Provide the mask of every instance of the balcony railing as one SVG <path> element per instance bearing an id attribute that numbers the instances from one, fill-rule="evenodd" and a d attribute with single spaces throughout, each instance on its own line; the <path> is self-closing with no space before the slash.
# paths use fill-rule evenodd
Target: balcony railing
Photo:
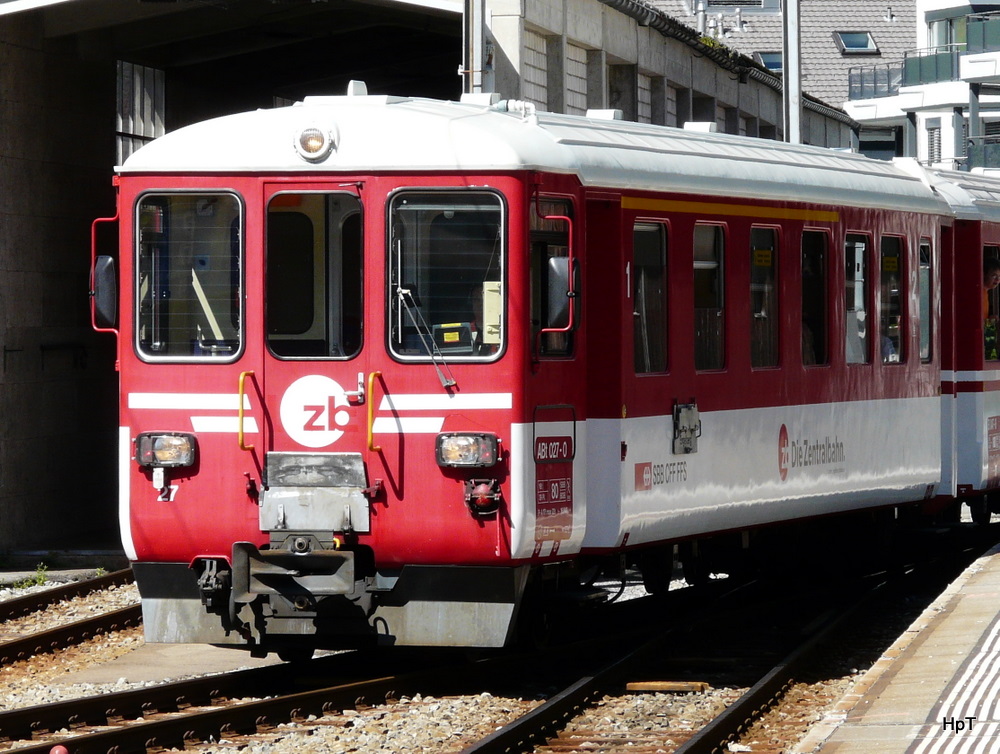
<path id="1" fill-rule="evenodd" d="M 980 137 L 971 137 L 967 139 L 967 155 L 963 169 L 982 168 L 1000 168 L 1000 136 L 984 136 Z"/>
<path id="2" fill-rule="evenodd" d="M 971 15 L 967 19 L 967 53 L 974 53 L 996 51 L 1000 50 L 1000 16 L 994 14 Z"/>
<path id="3" fill-rule="evenodd" d="M 902 86 L 914 86 L 949 81 L 957 81 L 959 77 L 959 55 L 965 51 L 965 44 L 952 44 L 927 49 L 904 52 Z"/>
<path id="4" fill-rule="evenodd" d="M 849 68 L 849 100 L 857 100 L 893 96 L 897 94 L 902 80 L 903 65 L 902 61 L 891 63 Z"/>

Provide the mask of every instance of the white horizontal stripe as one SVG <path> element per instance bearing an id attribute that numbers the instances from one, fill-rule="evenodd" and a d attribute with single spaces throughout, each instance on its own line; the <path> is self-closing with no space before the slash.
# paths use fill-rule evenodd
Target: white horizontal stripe
<path id="1" fill-rule="evenodd" d="M 195 432 L 214 433 L 226 433 L 237 434 L 239 429 L 239 417 L 217 416 L 191 416 L 192 426 Z M 250 434 L 259 432 L 255 419 L 246 416 L 243 423 L 245 433 Z"/>
<path id="2" fill-rule="evenodd" d="M 432 410 L 436 411 L 462 409 L 510 409 L 512 405 L 512 393 L 458 393 L 454 394 L 410 394 L 384 395 L 378 410 Z"/>
<path id="3" fill-rule="evenodd" d="M 128 407 L 134 409 L 166 409 L 189 410 L 239 410 L 238 394 L 168 393 L 128 393 Z M 243 398 L 244 409 L 250 409 L 249 397 L 245 394 Z"/>
<path id="4" fill-rule="evenodd" d="M 378 417 L 373 424 L 373 434 L 423 434 L 440 432 L 444 422 L 444 417 L 420 417 L 416 418 L 410 417 L 405 418 L 393 417 Z"/>
<path id="5" fill-rule="evenodd" d="M 940 379 L 944 382 L 983 382 L 996 381 L 1000 380 L 1000 370 L 986 370 L 980 371 L 970 370 L 957 372 L 950 370 L 942 370 Z"/>

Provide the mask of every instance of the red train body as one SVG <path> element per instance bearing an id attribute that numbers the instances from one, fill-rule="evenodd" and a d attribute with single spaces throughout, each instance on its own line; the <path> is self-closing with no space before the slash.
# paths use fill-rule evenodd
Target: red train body
<path id="1" fill-rule="evenodd" d="M 1000 243 L 1000 226 L 977 205 L 958 217 L 959 179 L 811 148 L 611 121 L 536 113 L 525 103 L 467 104 L 363 96 L 308 99 L 294 107 L 235 116 L 179 130 L 142 149 L 119 169 L 119 258 L 95 259 L 96 327 L 119 332 L 121 527 L 142 593 L 148 640 L 242 644 L 257 652 L 294 652 L 372 641 L 394 644 L 500 646 L 509 641 L 525 595 L 547 576 L 621 554 L 644 561 L 651 577 L 671 565 L 673 544 L 822 515 L 981 495 L 1000 480 L 992 391 L 1000 382 L 984 363 L 980 246 Z M 976 467 L 960 451 L 968 439 L 990 447 Z M 992 179 L 966 176 L 982 190 Z"/>

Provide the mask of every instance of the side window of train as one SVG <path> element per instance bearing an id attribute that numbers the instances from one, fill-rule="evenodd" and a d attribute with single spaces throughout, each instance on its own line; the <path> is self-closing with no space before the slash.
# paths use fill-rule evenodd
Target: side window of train
<path id="1" fill-rule="evenodd" d="M 573 353 L 575 327 L 579 320 L 579 297 L 569 298 L 567 294 L 571 274 L 573 287 L 578 291 L 578 270 L 569 270 L 570 237 L 568 223 L 563 218 L 572 218 L 572 206 L 568 200 L 542 198 L 536 202 L 530 212 L 530 284 L 532 337 L 538 345 L 539 356 L 564 357 Z M 571 329 L 558 332 L 540 332 L 544 330 L 561 330 L 567 327 Z"/>
<path id="2" fill-rule="evenodd" d="M 996 283 L 994 273 L 997 264 L 995 260 L 1000 259 L 1000 246 L 988 245 L 983 248 L 983 292 L 982 315 L 984 322 L 984 358 L 993 361 L 1000 359 L 1000 344 L 998 344 L 997 324 L 1000 311 L 1000 288 Z"/>
<path id="3" fill-rule="evenodd" d="M 242 350 L 242 235 L 243 215 L 241 202 L 236 195 L 222 192 L 221 193 L 146 194 L 137 203 L 135 220 L 136 254 L 136 350 L 143 360 L 201 360 L 234 361 Z"/>
<path id="4" fill-rule="evenodd" d="M 805 230 L 802 236 L 802 285 L 801 289 L 802 299 L 801 347 L 803 365 L 818 365 L 828 363 L 827 281 L 828 277 L 828 238 L 826 232 Z"/>
<path id="5" fill-rule="evenodd" d="M 697 224 L 694 229 L 694 310 L 695 365 L 698 370 L 722 369 L 725 363 L 724 270 L 724 230 L 722 226 L 706 224 Z"/>
<path id="6" fill-rule="evenodd" d="M 667 304 L 666 258 L 667 244 L 666 228 L 662 224 L 636 222 L 633 229 L 633 266 L 631 291 L 633 314 L 634 348 L 634 366 L 636 374 L 665 372 L 667 367 L 667 320 L 666 316 Z"/>
<path id="7" fill-rule="evenodd" d="M 923 237 L 920 241 L 919 252 L 919 275 L 918 279 L 919 295 L 920 356 L 922 362 L 930 362 L 933 356 L 932 347 L 932 301 L 931 297 L 933 278 L 931 241 Z"/>
<path id="8" fill-rule="evenodd" d="M 846 364 L 864 364 L 870 362 L 870 353 L 868 333 L 868 293 L 869 287 L 868 258 L 871 241 L 869 236 L 860 234 L 848 233 L 845 240 L 845 329 L 846 337 L 845 348 Z"/>
<path id="9" fill-rule="evenodd" d="M 506 229 L 504 204 L 498 194 L 488 191 L 446 190 L 436 191 L 399 191 L 389 202 L 388 342 L 391 353 L 397 357 L 419 359 L 494 359 L 502 352 L 505 341 L 504 310 Z"/>
<path id="10" fill-rule="evenodd" d="M 751 255 L 750 278 L 751 313 L 750 331 L 751 337 L 751 363 L 754 368 L 777 366 L 779 353 L 778 330 L 780 320 L 778 314 L 777 277 L 777 231 L 771 228 L 751 228 Z"/>
<path id="11" fill-rule="evenodd" d="M 267 343 L 272 353 L 281 358 L 344 358 L 354 356 L 360 351 L 362 334 L 362 274 L 363 269 L 361 203 L 354 194 L 286 193 L 274 196 L 268 205 L 266 264 L 266 323 Z"/>
<path id="12" fill-rule="evenodd" d="M 897 363 L 905 361 L 905 354 L 902 349 L 905 341 L 906 324 L 902 286 L 906 279 L 904 266 L 903 243 L 902 238 L 891 236 L 883 236 L 881 240 L 880 309 L 880 339 L 879 344 L 882 363 Z"/>

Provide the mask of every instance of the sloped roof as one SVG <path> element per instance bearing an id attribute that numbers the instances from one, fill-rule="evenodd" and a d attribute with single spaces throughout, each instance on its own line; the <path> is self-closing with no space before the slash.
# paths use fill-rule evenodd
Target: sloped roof
<path id="1" fill-rule="evenodd" d="M 842 107 L 848 98 L 848 70 L 853 67 L 879 66 L 901 61 L 905 51 L 916 48 L 916 4 L 913 0 L 800 0 L 802 90 L 834 106 Z M 760 51 L 782 51 L 782 25 L 780 13 L 772 12 L 755 12 L 753 8 L 743 7 L 741 29 L 736 27 L 736 16 L 732 7 L 713 6 L 707 8 L 710 17 L 723 13 L 724 44 L 747 56 Z M 866 31 L 871 33 L 879 50 L 878 54 L 842 54 L 834 38 L 834 31 Z M 697 28 L 697 19 L 693 10 L 698 0 L 645 0 L 652 6 L 693 28 Z"/>

